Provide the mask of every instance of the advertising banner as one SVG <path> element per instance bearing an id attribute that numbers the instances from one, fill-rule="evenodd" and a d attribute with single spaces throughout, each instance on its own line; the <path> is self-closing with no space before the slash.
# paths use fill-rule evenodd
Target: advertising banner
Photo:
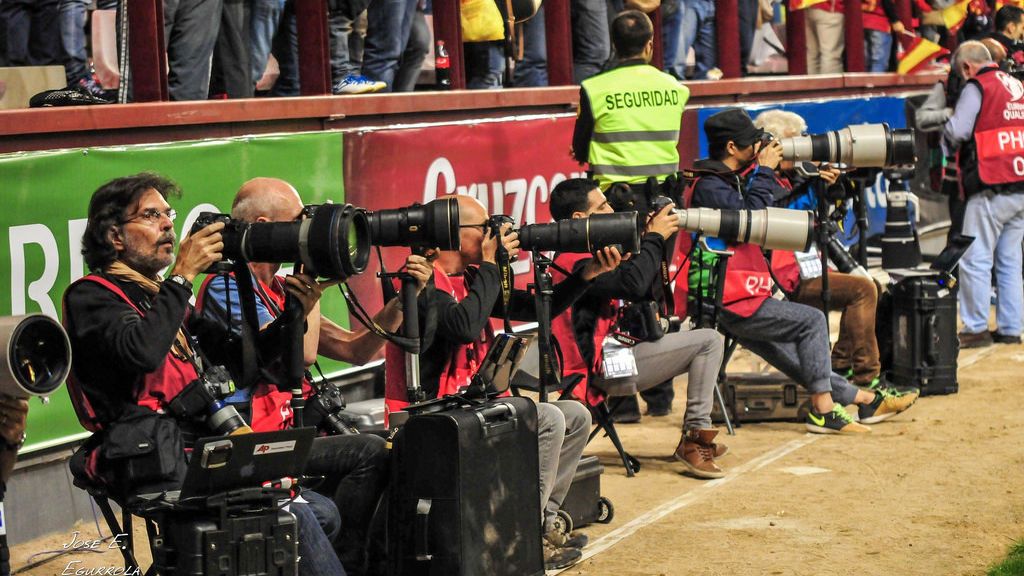
<path id="1" fill-rule="evenodd" d="M 423 203 L 452 194 L 465 194 L 478 198 L 491 215 L 504 214 L 513 217 L 518 225 L 550 222 L 548 203 L 552 188 L 567 178 L 584 176 L 583 170 L 569 154 L 575 117 L 566 116 L 505 119 L 475 123 L 401 128 L 345 134 L 345 167 L 348 202 L 374 210 Z M 350 282 L 370 313 L 380 308 L 381 295 L 376 275 L 378 267 L 375 260 L 368 272 Z M 518 287 L 523 288 L 532 277 L 530 254 L 524 252 L 513 266 Z M 409 253 L 409 248 L 388 248 L 383 251 L 386 269 L 393 271 L 400 267 Z"/>
<path id="2" fill-rule="evenodd" d="M 341 132 L 301 134 L 96 149 L 81 149 L 0 156 L 0 179 L 3 210 L 0 214 L 0 281 L 7 285 L 0 292 L 0 315 L 16 315 L 39 312 L 58 318 L 64 290 L 71 282 L 87 273 L 81 253 L 81 237 L 85 227 L 90 196 L 100 185 L 114 178 L 151 170 L 171 178 L 180 185 L 184 196 L 169 201 L 179 215 L 174 227 L 179 239 L 202 211 L 229 212 L 235 192 L 245 180 L 258 176 L 280 177 L 294 184 L 306 203 L 344 202 Z M 63 387 L 54 393 L 47 405 L 31 400 L 26 451 L 61 443 L 82 433 Z M 339 294 L 331 291 L 324 299 L 325 313 L 347 326 L 347 313 Z"/>

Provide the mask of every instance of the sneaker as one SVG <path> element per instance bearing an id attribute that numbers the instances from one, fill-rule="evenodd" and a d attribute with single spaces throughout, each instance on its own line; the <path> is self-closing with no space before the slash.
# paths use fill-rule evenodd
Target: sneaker
<path id="1" fill-rule="evenodd" d="M 684 432 L 674 453 L 674 458 L 683 464 L 688 472 L 694 476 L 704 479 L 711 479 L 725 477 L 725 472 L 715 462 L 715 446 L 714 439 L 719 430 L 711 429 L 691 429 Z"/>
<path id="2" fill-rule="evenodd" d="M 543 550 L 545 570 L 560 570 L 574 565 L 582 559 L 582 552 L 576 548 L 568 548 L 558 547 L 552 544 L 547 539 L 543 539 Z"/>
<path id="3" fill-rule="evenodd" d="M 902 392 L 887 388 L 876 390 L 875 398 L 870 404 L 859 406 L 858 411 L 860 422 L 867 424 L 872 424 L 884 421 L 904 411 L 913 405 L 919 396 L 919 391 L 909 392 Z"/>
<path id="4" fill-rule="evenodd" d="M 544 532 L 544 541 L 557 548 L 568 548 L 583 549 L 589 542 L 589 537 L 584 533 L 577 531 L 572 531 L 567 534 L 557 527 Z"/>
<path id="5" fill-rule="evenodd" d="M 992 335 L 987 331 L 977 333 L 961 332 L 958 335 L 960 349 L 979 348 L 990 347 L 993 343 Z"/>
<path id="6" fill-rule="evenodd" d="M 107 96 L 107 92 L 100 84 L 90 77 L 91 78 L 82 78 L 71 87 L 83 93 L 108 103 L 110 100 Z"/>
<path id="7" fill-rule="evenodd" d="M 646 415 L 653 417 L 664 417 L 670 415 L 672 412 L 672 408 L 670 404 L 669 406 L 665 407 L 660 406 L 652 407 L 648 406 L 647 410 Z"/>
<path id="8" fill-rule="evenodd" d="M 994 343 L 1003 344 L 1021 344 L 1022 340 L 1020 335 L 1012 336 L 1014 335 L 1005 335 L 998 332 L 991 333 L 991 338 Z"/>
<path id="9" fill-rule="evenodd" d="M 831 411 L 823 415 L 818 414 L 813 408 L 809 411 L 805 421 L 805 426 L 808 432 L 826 434 L 860 434 L 869 433 L 872 429 L 854 421 L 844 407 L 836 403 Z"/>
<path id="10" fill-rule="evenodd" d="M 361 94 L 377 92 L 386 88 L 387 84 L 384 82 L 371 80 L 361 75 L 350 74 L 338 82 L 334 85 L 332 91 L 334 95 L 351 94 Z"/>

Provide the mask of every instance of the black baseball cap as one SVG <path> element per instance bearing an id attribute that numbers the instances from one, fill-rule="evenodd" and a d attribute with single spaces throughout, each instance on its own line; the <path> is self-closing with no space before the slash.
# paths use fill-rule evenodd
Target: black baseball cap
<path id="1" fill-rule="evenodd" d="M 705 122 L 704 129 L 709 145 L 724 144 L 732 140 L 738 147 L 743 148 L 761 140 L 764 133 L 763 129 L 755 127 L 750 117 L 742 108 L 728 108 L 710 116 Z"/>

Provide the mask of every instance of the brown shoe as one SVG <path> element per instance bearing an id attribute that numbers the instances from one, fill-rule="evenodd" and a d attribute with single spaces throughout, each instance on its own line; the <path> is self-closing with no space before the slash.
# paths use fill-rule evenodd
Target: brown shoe
<path id="1" fill-rule="evenodd" d="M 729 452 L 728 446 L 719 442 L 717 442 L 712 444 L 714 452 L 714 458 L 716 459 L 720 458 L 725 455 Z"/>
<path id="2" fill-rule="evenodd" d="M 987 331 L 976 333 L 962 332 L 958 333 L 959 345 L 961 349 L 990 347 L 993 343 L 992 335 Z"/>
<path id="3" fill-rule="evenodd" d="M 718 430 L 712 429 L 691 429 L 684 433 L 674 453 L 675 459 L 683 463 L 691 474 L 700 478 L 710 479 L 723 477 L 726 473 L 714 463 L 715 446 L 714 439 L 718 435 Z"/>

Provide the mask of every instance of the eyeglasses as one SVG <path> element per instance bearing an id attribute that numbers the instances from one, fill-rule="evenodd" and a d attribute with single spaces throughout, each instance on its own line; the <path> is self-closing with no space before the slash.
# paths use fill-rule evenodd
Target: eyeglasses
<path id="1" fill-rule="evenodd" d="M 121 222 L 123 224 L 139 220 L 148 225 L 152 225 L 160 222 L 161 217 L 165 217 L 172 222 L 176 219 L 177 214 L 175 210 L 171 209 L 164 211 L 151 208 L 152 209 L 147 209 L 133 217 L 126 219 Z"/>

